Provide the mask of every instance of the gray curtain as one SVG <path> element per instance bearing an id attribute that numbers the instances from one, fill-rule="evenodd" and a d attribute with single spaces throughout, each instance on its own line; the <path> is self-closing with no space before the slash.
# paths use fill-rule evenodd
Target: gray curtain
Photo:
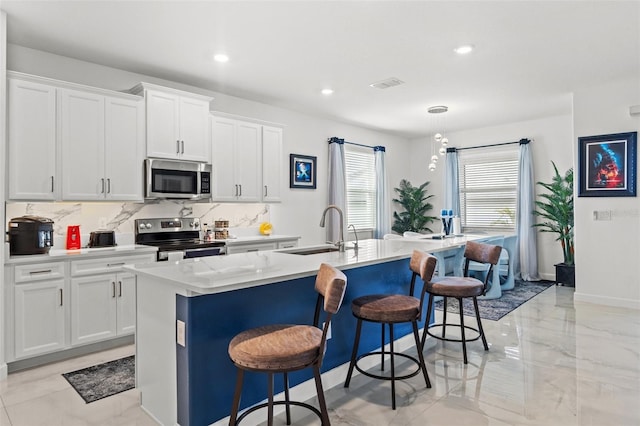
<path id="1" fill-rule="evenodd" d="M 374 151 L 376 179 L 376 227 L 374 231 L 374 238 L 381 239 L 387 234 L 391 233 L 390 202 L 390 197 L 387 179 L 385 157 L 385 147 L 381 146 L 375 146 Z"/>
<path id="2" fill-rule="evenodd" d="M 460 216 L 460 203 L 459 190 L 458 167 L 458 155 L 455 148 L 447 148 L 447 151 L 445 159 L 445 188 L 443 209 L 452 209 L 455 216 Z"/>
<path id="3" fill-rule="evenodd" d="M 344 147 L 344 139 L 333 137 L 328 140 L 329 144 L 328 186 L 328 205 L 337 205 L 343 212 L 345 221 L 347 216 L 346 205 L 346 177 Z M 340 240 L 340 229 L 339 214 L 333 209 L 327 212 L 326 231 L 326 241 L 336 242 Z"/>
<path id="4" fill-rule="evenodd" d="M 524 280 L 531 281 L 536 281 L 540 279 L 538 275 L 537 249 L 536 230 L 532 225 L 535 223 L 535 217 L 533 213 L 535 206 L 535 185 L 533 163 L 528 139 L 520 139 L 519 165 L 517 209 L 516 226 L 516 232 L 518 237 L 518 241 L 516 246 L 515 265 L 516 276 Z"/>

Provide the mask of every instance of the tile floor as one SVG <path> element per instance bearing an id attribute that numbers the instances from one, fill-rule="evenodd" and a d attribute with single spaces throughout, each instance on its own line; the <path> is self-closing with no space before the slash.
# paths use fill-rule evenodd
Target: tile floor
<path id="1" fill-rule="evenodd" d="M 326 390 L 332 424 L 337 426 L 384 425 L 422 426 L 427 425 L 640 425 L 640 312 L 586 304 L 573 304 L 573 290 L 565 287 L 551 287 L 497 322 L 483 321 L 491 350 L 485 353 L 480 342 L 469 343 L 469 363 L 466 367 L 461 360 L 461 350 L 458 344 L 437 342 L 431 338 L 425 351 L 427 364 L 433 387 L 427 390 L 419 375 L 397 385 L 398 410 L 390 410 L 390 388 L 388 382 L 374 381 L 361 375 L 355 376 L 348 390 L 340 386 Z M 132 354 L 134 348 L 129 346 L 13 374 L 0 385 L 0 426 L 73 425 L 154 425 L 153 421 L 139 408 L 139 395 L 135 389 L 87 405 L 62 377 L 61 373 Z M 294 425 L 317 425 L 320 421 L 304 413 L 294 413 Z M 285 424 L 279 418 L 275 424 Z"/>

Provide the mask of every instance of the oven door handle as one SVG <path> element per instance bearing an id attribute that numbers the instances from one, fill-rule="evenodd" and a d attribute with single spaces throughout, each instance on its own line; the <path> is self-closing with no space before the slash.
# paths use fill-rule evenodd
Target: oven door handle
<path id="1" fill-rule="evenodd" d="M 211 251 L 212 250 L 218 249 L 218 253 L 223 254 L 227 253 L 226 252 L 226 248 L 223 244 L 222 246 L 215 246 L 199 248 L 190 249 L 184 250 L 185 254 L 191 252 Z"/>

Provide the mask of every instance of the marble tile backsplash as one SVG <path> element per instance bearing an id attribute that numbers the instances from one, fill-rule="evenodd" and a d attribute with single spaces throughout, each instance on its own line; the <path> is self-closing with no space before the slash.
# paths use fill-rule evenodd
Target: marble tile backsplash
<path id="1" fill-rule="evenodd" d="M 68 225 L 80 225 L 83 244 L 88 241 L 89 232 L 97 230 L 114 230 L 119 244 L 129 244 L 133 242 L 134 228 L 134 220 L 143 218 L 176 217 L 199 218 L 202 223 L 209 223 L 212 227 L 215 220 L 229 220 L 231 228 L 257 228 L 261 222 L 269 221 L 269 204 L 241 204 L 193 202 L 174 200 L 156 200 L 143 203 L 93 203 L 89 202 L 81 203 L 58 202 L 54 203 L 41 202 L 23 203 L 5 203 L 7 222 L 12 218 L 27 215 L 33 215 L 46 217 L 54 220 L 54 246 L 63 247 Z"/>

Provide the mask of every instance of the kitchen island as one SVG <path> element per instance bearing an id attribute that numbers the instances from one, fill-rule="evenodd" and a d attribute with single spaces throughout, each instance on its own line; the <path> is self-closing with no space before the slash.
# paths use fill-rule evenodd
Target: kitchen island
<path id="1" fill-rule="evenodd" d="M 315 275 L 322 261 L 335 266 L 346 274 L 348 282 L 342 309 L 332 320 L 332 337 L 329 341 L 323 365 L 323 374 L 347 363 L 350 357 L 356 322 L 350 311 L 350 301 L 365 294 L 407 292 L 410 278 L 409 259 L 414 249 L 435 253 L 443 252 L 464 245 L 466 241 L 478 237 L 457 237 L 443 240 L 422 239 L 374 240 L 360 241 L 358 250 L 338 251 L 305 255 L 275 251 L 254 252 L 134 266 L 127 268 L 136 273 L 137 287 L 136 372 L 142 407 L 161 424 L 201 425 L 213 423 L 228 416 L 234 388 L 236 371 L 227 354 L 228 343 L 235 334 L 250 328 L 272 323 L 311 323 L 316 296 L 314 289 Z M 265 376 L 258 374 L 246 374 L 242 403 L 243 408 L 261 401 L 267 396 Z M 361 352 L 367 352 L 380 346 L 377 328 L 369 330 L 365 327 L 360 345 Z M 302 371 L 289 376 L 292 387 L 311 379 L 311 372 Z M 412 332 L 409 325 L 396 327 L 396 335 L 400 338 Z M 292 388 L 292 399 L 296 399 L 296 389 Z M 327 388 L 338 383 L 327 383 Z"/>

